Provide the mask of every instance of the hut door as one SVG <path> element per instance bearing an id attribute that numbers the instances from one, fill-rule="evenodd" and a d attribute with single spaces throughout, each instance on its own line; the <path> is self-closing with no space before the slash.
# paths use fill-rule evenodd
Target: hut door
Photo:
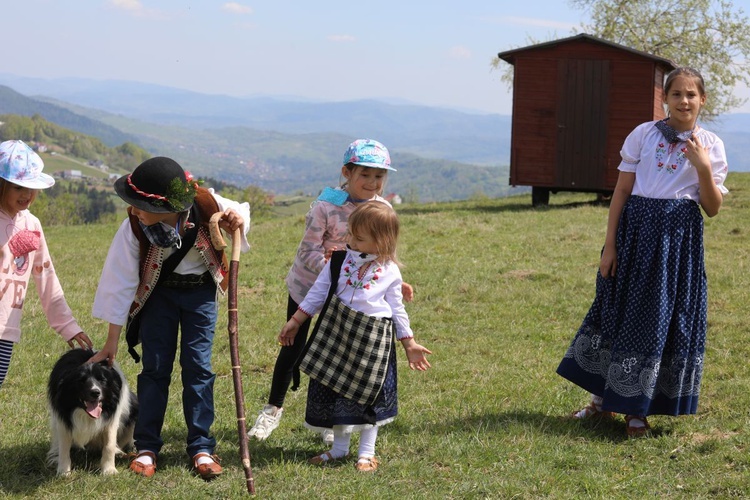
<path id="1" fill-rule="evenodd" d="M 557 152 L 556 173 L 556 183 L 562 188 L 574 190 L 603 189 L 606 167 L 607 110 L 609 81 L 609 60 L 583 60 L 563 59 L 558 62 Z"/>

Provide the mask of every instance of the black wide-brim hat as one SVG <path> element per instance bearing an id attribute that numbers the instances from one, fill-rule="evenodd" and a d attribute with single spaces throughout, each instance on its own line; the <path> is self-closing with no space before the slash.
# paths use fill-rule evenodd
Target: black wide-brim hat
<path id="1" fill-rule="evenodd" d="M 115 191 L 126 203 L 140 210 L 152 213 L 178 213 L 188 210 L 193 205 L 194 191 L 186 178 L 186 174 L 182 167 L 173 159 L 165 157 L 154 157 L 143 162 L 130 174 L 125 175 L 117 179 L 114 184 Z"/>

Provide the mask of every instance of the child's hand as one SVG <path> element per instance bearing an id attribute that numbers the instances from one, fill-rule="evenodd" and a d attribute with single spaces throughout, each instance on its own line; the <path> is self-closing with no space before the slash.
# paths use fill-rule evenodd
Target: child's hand
<path id="1" fill-rule="evenodd" d="M 610 245 L 605 245 L 601 255 L 600 264 L 600 272 L 603 278 L 607 279 L 615 276 L 617 268 L 617 260 L 616 249 L 609 246 Z"/>
<path id="2" fill-rule="evenodd" d="M 295 336 L 298 332 L 300 324 L 294 319 L 290 319 L 284 326 L 281 331 L 278 337 L 278 341 L 280 345 L 285 346 L 289 346 L 293 345 Z"/>
<path id="3" fill-rule="evenodd" d="M 112 366 L 115 360 L 117 354 L 118 348 L 116 339 L 114 343 L 112 343 L 108 340 L 103 347 L 103 348 L 96 353 L 88 361 L 88 363 L 97 363 L 102 361 L 106 361 L 110 367 Z"/>
<path id="4" fill-rule="evenodd" d="M 229 234 L 233 234 L 235 230 L 243 227 L 244 221 L 242 217 L 238 212 L 230 208 L 225 210 L 219 222 L 219 226 L 223 229 Z"/>
<path id="5" fill-rule="evenodd" d="M 686 157 L 697 170 L 702 170 L 707 173 L 711 173 L 711 167 L 710 158 L 708 152 L 709 147 L 704 147 L 698 137 L 694 135 L 686 141 L 686 145 L 684 151 Z"/>
<path id="6" fill-rule="evenodd" d="M 71 348 L 75 348 L 74 342 L 77 343 L 80 348 L 84 348 L 93 349 L 93 344 L 89 337 L 82 331 L 77 334 L 70 340 L 69 339 L 68 344 Z"/>
<path id="7" fill-rule="evenodd" d="M 425 371 L 432 367 L 425 355 L 433 353 L 430 350 L 415 342 L 413 338 L 402 339 L 402 344 L 405 349 L 410 369 L 414 370 Z"/>
<path id="8" fill-rule="evenodd" d="M 405 282 L 402 282 L 401 288 L 403 299 L 406 302 L 411 302 L 413 299 L 414 295 L 414 291 L 413 287 L 409 284 Z"/>
<path id="9" fill-rule="evenodd" d="M 337 250 L 337 247 L 333 246 L 325 251 L 324 256 L 325 262 L 327 262 L 329 261 L 331 257 L 333 252 Z"/>

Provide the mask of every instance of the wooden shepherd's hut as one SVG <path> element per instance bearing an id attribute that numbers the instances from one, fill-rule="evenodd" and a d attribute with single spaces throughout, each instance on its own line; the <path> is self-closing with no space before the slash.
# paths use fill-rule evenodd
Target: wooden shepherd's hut
<path id="1" fill-rule="evenodd" d="M 550 192 L 567 191 L 594 192 L 605 196 L 612 192 L 617 180 L 621 146 L 628 133 L 640 123 L 665 117 L 662 86 L 665 75 L 676 67 L 671 61 L 585 34 L 498 53 L 498 57 L 514 66 L 510 182 L 514 186 L 531 186 L 533 205 L 544 205 L 548 203 Z"/>

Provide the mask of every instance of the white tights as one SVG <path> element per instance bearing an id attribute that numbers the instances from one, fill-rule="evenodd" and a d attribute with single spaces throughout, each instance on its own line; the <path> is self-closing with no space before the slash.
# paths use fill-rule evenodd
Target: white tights
<path id="1" fill-rule="evenodd" d="M 333 459 L 345 457 L 349 452 L 351 436 L 350 432 L 343 433 L 342 426 L 333 426 L 334 440 L 330 453 Z M 363 457 L 370 458 L 375 456 L 375 443 L 377 438 L 378 430 L 377 426 L 372 427 L 361 430 L 358 453 L 358 457 Z"/>

